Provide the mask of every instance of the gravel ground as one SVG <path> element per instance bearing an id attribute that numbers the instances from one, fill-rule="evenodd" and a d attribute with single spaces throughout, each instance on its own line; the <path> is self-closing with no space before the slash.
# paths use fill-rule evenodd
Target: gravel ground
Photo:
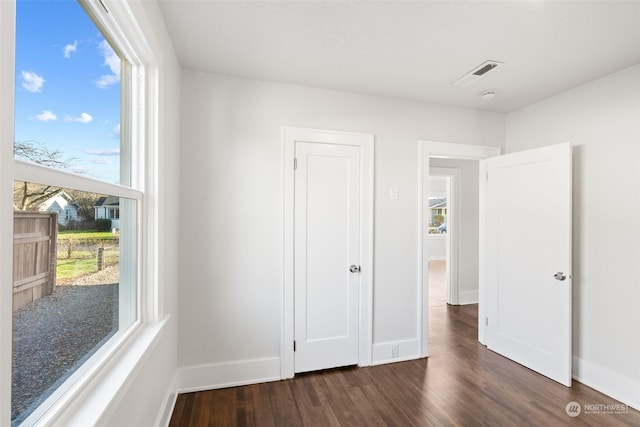
<path id="1" fill-rule="evenodd" d="M 13 376 L 12 399 L 12 424 L 18 424 L 64 381 L 118 329 L 118 284 L 97 284 L 113 278 L 114 272 L 98 272 L 104 277 L 87 277 L 71 285 L 57 286 L 53 294 L 38 300 L 14 312 L 13 331 Z M 117 282 L 117 270 L 115 276 Z"/>

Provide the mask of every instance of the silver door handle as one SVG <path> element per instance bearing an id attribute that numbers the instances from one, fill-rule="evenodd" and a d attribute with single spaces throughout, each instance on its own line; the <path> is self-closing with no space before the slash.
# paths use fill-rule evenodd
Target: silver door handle
<path id="1" fill-rule="evenodd" d="M 361 271 L 361 270 L 360 266 L 355 265 L 351 265 L 349 269 L 351 273 L 356 273 Z"/>
<path id="2" fill-rule="evenodd" d="M 557 280 L 559 281 L 563 281 L 567 279 L 567 278 L 571 278 L 571 275 L 567 275 L 566 273 L 560 272 L 556 272 L 553 277 Z"/>

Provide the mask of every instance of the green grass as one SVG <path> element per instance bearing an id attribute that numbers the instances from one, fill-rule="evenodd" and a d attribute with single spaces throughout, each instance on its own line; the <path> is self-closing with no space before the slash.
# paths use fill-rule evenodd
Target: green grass
<path id="1" fill-rule="evenodd" d="M 96 257 L 98 245 L 105 247 L 104 258 L 104 266 L 117 265 L 119 261 L 119 252 L 117 246 L 118 236 L 114 236 L 110 231 L 102 232 L 79 230 L 66 230 L 58 233 L 57 256 L 57 266 L 56 270 L 57 280 L 65 281 L 74 279 L 97 272 L 97 261 Z M 68 250 L 71 241 L 71 257 L 67 258 L 69 254 Z"/>
<path id="2" fill-rule="evenodd" d="M 90 258 L 88 259 L 59 259 L 57 265 L 56 272 L 57 280 L 74 279 L 97 271 L 97 264 L 95 259 Z"/>
<path id="3" fill-rule="evenodd" d="M 74 251 L 72 258 L 66 259 L 66 251 L 58 251 L 58 256 L 56 270 L 57 280 L 63 280 L 74 279 L 97 272 L 97 261 L 96 256 L 89 251 Z M 119 252 L 116 250 L 105 250 L 104 255 L 104 265 L 109 266 L 118 264 L 119 260 Z"/>
<path id="4" fill-rule="evenodd" d="M 73 251 L 73 254 L 70 259 L 67 257 L 67 253 L 66 248 L 58 248 L 58 261 L 64 260 L 69 261 L 88 259 L 95 260 L 97 255 L 96 251 L 92 251 L 82 250 Z M 118 256 L 119 252 L 117 247 L 114 246 L 104 249 L 104 261 L 105 263 L 113 261 L 118 262 Z"/>
<path id="5" fill-rule="evenodd" d="M 105 232 L 101 232 L 80 230 L 67 230 L 59 232 L 58 236 L 58 240 L 67 240 L 71 239 L 80 241 L 83 240 L 89 240 L 112 241 L 116 241 L 119 239 L 115 236 L 109 231 Z"/>

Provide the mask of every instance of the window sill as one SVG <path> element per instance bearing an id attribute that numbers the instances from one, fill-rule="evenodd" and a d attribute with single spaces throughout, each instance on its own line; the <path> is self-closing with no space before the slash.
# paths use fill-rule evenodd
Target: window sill
<path id="1" fill-rule="evenodd" d="M 170 317 L 168 315 L 156 322 L 135 325 L 106 351 L 94 355 L 95 359 L 87 361 L 91 366 L 87 369 L 52 407 L 33 424 L 29 418 L 21 425 L 49 426 L 53 425 L 76 426 L 100 425 L 109 417 L 120 401 L 124 393 L 138 373 L 149 355 L 159 340 Z"/>

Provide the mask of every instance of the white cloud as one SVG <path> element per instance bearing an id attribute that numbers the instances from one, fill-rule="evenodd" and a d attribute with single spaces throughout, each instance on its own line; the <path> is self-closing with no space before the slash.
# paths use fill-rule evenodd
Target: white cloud
<path id="1" fill-rule="evenodd" d="M 85 149 L 84 152 L 88 154 L 107 156 L 116 156 L 120 154 L 120 150 L 121 149 L 118 148 L 114 149 Z"/>
<path id="2" fill-rule="evenodd" d="M 117 124 L 113 129 L 113 134 L 117 137 L 119 138 L 121 133 L 120 128 L 120 124 Z"/>
<path id="3" fill-rule="evenodd" d="M 118 83 L 120 80 L 120 60 L 106 40 L 104 40 L 98 44 L 98 52 L 104 57 L 104 65 L 109 67 L 111 74 L 103 75 L 96 81 L 97 87 L 104 89 L 111 85 Z"/>
<path id="4" fill-rule="evenodd" d="M 82 123 L 88 123 L 92 121 L 93 117 L 89 114 L 85 112 L 84 112 L 80 114 L 80 116 L 74 118 L 74 117 L 67 115 L 64 116 L 63 120 L 66 122 L 73 122 L 71 121 Z"/>
<path id="5" fill-rule="evenodd" d="M 85 112 L 83 112 L 79 117 L 74 119 L 74 121 L 82 123 L 88 123 L 92 121 L 93 119 L 93 117 L 89 114 Z"/>
<path id="6" fill-rule="evenodd" d="M 100 88 L 105 89 L 109 86 L 117 83 L 120 81 L 120 77 L 115 75 L 103 75 L 96 81 L 96 85 Z"/>
<path id="7" fill-rule="evenodd" d="M 71 57 L 71 53 L 73 53 L 77 51 L 77 47 L 78 43 L 76 39 L 73 44 L 67 44 L 64 48 L 64 58 L 70 59 L 69 58 Z"/>
<path id="8" fill-rule="evenodd" d="M 53 121 L 57 120 L 57 116 L 52 112 L 48 110 L 43 110 L 40 114 L 36 115 L 35 118 L 40 121 L 46 122 L 49 121 Z"/>
<path id="9" fill-rule="evenodd" d="M 27 90 L 27 91 L 35 93 L 40 92 L 45 81 L 43 77 L 33 72 L 23 71 L 21 73 L 23 81 L 21 86 Z"/>

